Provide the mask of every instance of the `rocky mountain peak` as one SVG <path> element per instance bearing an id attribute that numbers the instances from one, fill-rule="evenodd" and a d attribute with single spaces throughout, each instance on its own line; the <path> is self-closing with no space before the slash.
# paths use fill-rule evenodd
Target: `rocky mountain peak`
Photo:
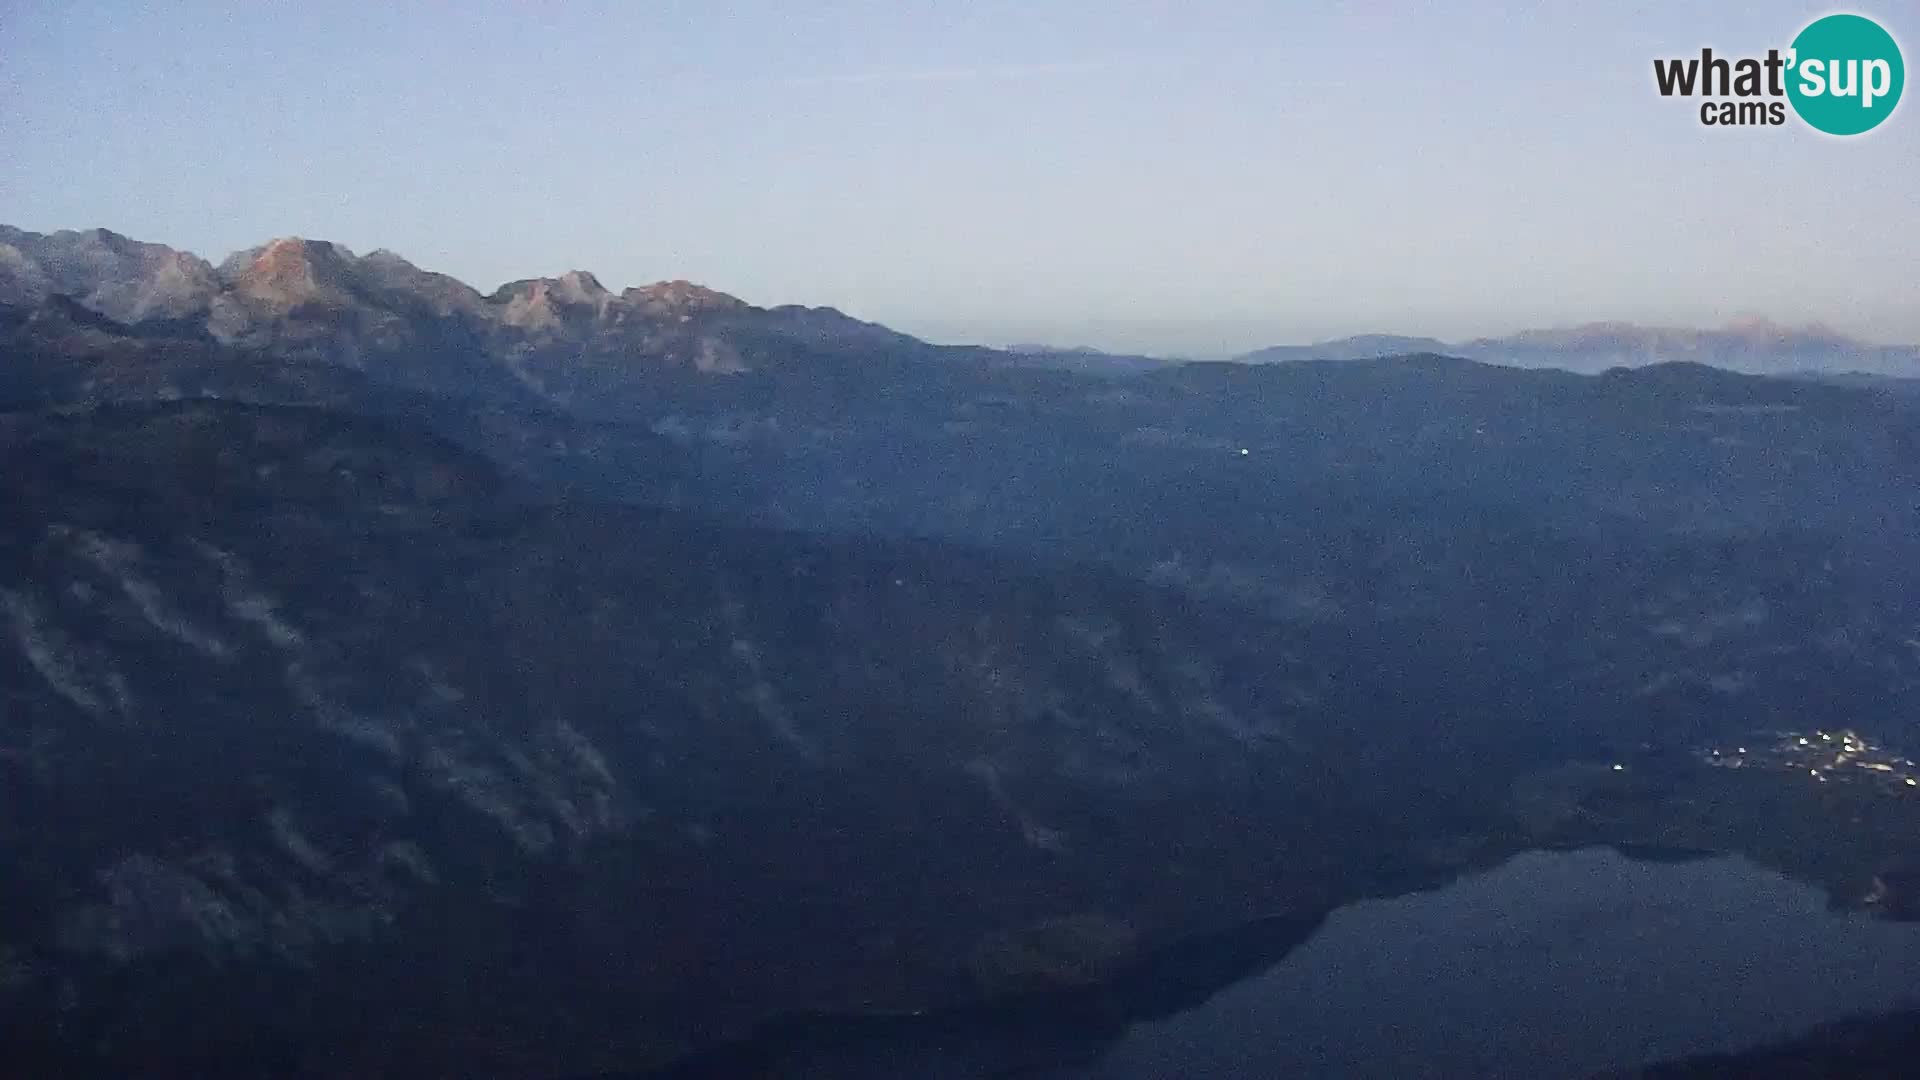
<path id="1" fill-rule="evenodd" d="M 31 305 L 53 294 L 65 294 L 118 322 L 135 323 L 151 318 L 179 318 L 204 310 L 217 285 L 209 264 L 191 254 L 161 245 L 140 242 L 103 228 L 80 231 L 62 231 L 43 235 L 10 228 L 0 236 L 0 300 Z"/>
<path id="2" fill-rule="evenodd" d="M 665 316 L 710 312 L 747 310 L 750 306 L 738 298 L 682 279 L 655 283 L 625 290 L 621 297 L 650 315 Z"/>
<path id="3" fill-rule="evenodd" d="M 346 276 L 354 257 L 350 251 L 328 242 L 295 237 L 285 237 L 274 240 L 250 253 L 244 268 L 234 279 L 236 283 L 257 288 L 263 287 L 291 292 L 311 292 L 339 282 Z"/>
<path id="4" fill-rule="evenodd" d="M 496 304 L 544 302 L 574 305 L 598 305 L 613 297 L 612 293 L 604 287 L 593 273 L 582 270 L 572 270 L 555 277 L 543 277 L 518 280 L 500 286 L 488 299 Z"/>
<path id="5" fill-rule="evenodd" d="M 45 235 L 0 226 L 0 304 L 30 310 L 52 295 L 69 295 L 86 307 L 129 325 L 158 319 L 189 335 L 203 331 L 222 344 L 279 348 L 288 354 L 361 368 L 375 358 L 396 360 L 423 385 L 470 380 L 476 359 L 509 360 L 520 366 L 506 378 L 543 396 L 567 400 L 580 357 L 712 373 L 747 371 L 747 354 L 793 356 L 796 348 L 833 348 L 869 356 L 928 349 L 924 343 L 827 309 L 762 309 L 726 293 L 681 278 L 615 291 L 586 269 L 512 281 L 485 296 L 455 278 L 423 269 L 385 248 L 362 256 L 337 243 L 291 235 L 233 254 L 216 268 L 188 253 L 135 241 L 103 229 Z"/>
<path id="6" fill-rule="evenodd" d="M 283 315 L 296 308 L 314 306 L 338 308 L 351 307 L 356 258 L 350 250 L 332 243 L 296 237 L 283 237 L 251 250 L 236 253 L 223 263 L 218 272 L 231 298 L 263 315 Z"/>
<path id="7" fill-rule="evenodd" d="M 355 269 L 360 279 L 379 292 L 392 298 L 412 301 L 439 316 L 455 314 L 484 317 L 486 310 L 486 300 L 477 290 L 450 276 L 422 269 L 395 252 L 382 247 L 358 259 Z"/>
<path id="8" fill-rule="evenodd" d="M 582 270 L 571 270 L 552 280 L 549 289 L 555 297 L 566 303 L 591 305 L 597 307 L 602 306 L 611 299 L 612 295 L 591 272 Z"/>
<path id="9" fill-rule="evenodd" d="M 503 285 L 489 300 L 500 307 L 499 318 L 504 324 L 527 330 L 550 330 L 566 324 L 578 324 L 583 320 L 600 321 L 620 302 L 590 271 L 573 270 L 553 278 L 528 279 Z"/>
<path id="10" fill-rule="evenodd" d="M 83 231 L 80 235 L 89 242 L 116 253 L 135 253 L 142 246 L 124 235 L 103 227 L 97 227 Z"/>

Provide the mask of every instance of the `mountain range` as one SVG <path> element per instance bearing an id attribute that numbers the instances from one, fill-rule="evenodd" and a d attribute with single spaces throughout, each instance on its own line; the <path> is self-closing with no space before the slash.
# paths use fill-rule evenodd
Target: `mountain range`
<path id="1" fill-rule="evenodd" d="M 1920 346 L 1893 346 L 1865 343 L 1820 324 L 1797 327 L 1785 326 L 1762 319 L 1746 319 L 1716 330 L 1650 327 L 1618 322 L 1598 322 L 1567 328 L 1523 331 L 1512 335 L 1451 343 L 1435 339 L 1386 335 L 1365 335 L 1300 346 L 1276 346 L 1255 351 L 1237 358 L 1246 363 L 1373 358 L 1414 353 L 1439 353 L 1510 366 L 1559 368 L 1583 373 L 1672 362 L 1698 363 L 1753 374 L 1792 375 L 1859 373 L 1906 378 L 1920 377 Z"/>
<path id="2" fill-rule="evenodd" d="M 386 350 L 476 346 L 509 359 L 515 375 L 544 396 L 577 392 L 568 373 L 547 370 L 555 351 L 604 360 L 615 357 L 718 373 L 739 371 L 789 345 L 889 355 L 914 352 L 1098 373 L 1128 374 L 1157 369 L 1170 361 L 1093 350 L 1032 344 L 1000 350 L 932 345 L 828 308 L 759 307 L 699 285 L 677 280 L 612 293 L 586 270 L 511 282 L 486 295 L 446 275 L 425 271 L 386 249 L 360 256 L 329 242 L 288 237 L 232 255 L 216 266 L 193 254 L 99 229 L 42 234 L 0 225 L 0 303 L 28 307 L 60 294 L 120 323 L 192 326 L 227 344 L 263 346 L 355 364 Z M 1872 345 L 1818 324 L 1795 328 L 1749 318 L 1717 330 L 1663 328 L 1608 321 L 1451 343 L 1430 338 L 1375 334 L 1257 350 L 1235 358 L 1245 363 L 1361 359 L 1434 352 L 1512 366 L 1588 371 L 1686 361 L 1757 374 L 1865 374 L 1920 378 L 1920 346 Z"/>
<path id="3" fill-rule="evenodd" d="M 1267 917 L 1307 926 L 1344 902 L 1424 887 L 1538 845 L 1610 843 L 1737 850 L 1858 904 L 1919 854 L 1920 802 L 1861 784 L 1700 765 L 1701 750 L 1800 726 L 1848 724 L 1884 746 L 1920 745 L 1920 399 L 1885 380 L 1784 380 L 1671 361 L 1591 376 L 1437 355 L 1104 367 L 1095 356 L 935 346 L 826 309 L 759 307 L 683 282 L 613 292 L 582 272 L 477 291 L 386 254 L 285 239 L 213 264 L 111 233 L 0 234 L 0 848 L 0 1018 L 22 1071 L 47 1075 L 556 1075 L 654 1068 L 810 1011 L 893 1015 L 1071 990 L 1083 1016 L 1117 1016 L 1101 987 L 1183 940 Z"/>
<path id="4" fill-rule="evenodd" d="M 286 237 L 233 255 L 216 266 L 192 254 L 97 229 L 41 234 L 0 226 L 0 304 L 31 308 L 59 295 L 137 331 L 203 336 L 224 346 L 268 348 L 283 356 L 361 367 L 398 352 L 481 354 L 501 362 L 494 375 L 509 374 L 539 397 L 563 400 L 583 390 L 581 368 L 614 363 L 722 374 L 745 372 L 790 350 L 830 349 L 839 354 L 931 353 L 1018 363 L 1023 355 L 962 348 L 945 350 L 827 308 L 761 307 L 683 280 L 612 292 L 585 270 L 511 282 L 486 295 L 446 275 L 422 270 L 389 250 L 361 255 L 329 242 Z"/>

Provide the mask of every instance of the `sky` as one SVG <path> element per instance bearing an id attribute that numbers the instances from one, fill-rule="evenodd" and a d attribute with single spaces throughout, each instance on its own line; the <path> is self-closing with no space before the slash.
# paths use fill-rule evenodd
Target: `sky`
<path id="1" fill-rule="evenodd" d="M 1624 2 L 1133 3 L 1128 0 L 987 0 L 535 2 L 320 4 L 0 0 L 0 222 L 40 231 L 101 226 L 213 258 L 286 234 L 333 240 L 360 252 L 384 247 L 488 290 L 507 280 L 588 268 L 611 288 L 686 277 L 763 304 L 828 305 L 938 341 L 1031 342 L 1198 356 L 1375 331 L 1459 339 L 1604 319 L 1711 327 L 1747 315 L 1826 323 L 1873 341 L 1920 342 L 1920 102 L 1908 101 L 1876 132 L 1846 140 L 1788 127 L 1703 128 L 1694 102 L 1659 98 L 1651 74 L 1655 57 L 1765 54 L 1829 7 L 1781 0 Z M 1882 0 L 1848 9 L 1880 19 L 1915 60 L 1920 2 Z"/>

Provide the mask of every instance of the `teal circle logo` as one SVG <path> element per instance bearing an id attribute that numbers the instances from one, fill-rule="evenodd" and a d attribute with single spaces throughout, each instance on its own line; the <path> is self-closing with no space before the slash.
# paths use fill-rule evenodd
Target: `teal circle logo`
<path id="1" fill-rule="evenodd" d="M 1904 86 L 1904 63 L 1894 38 L 1875 21 L 1854 14 L 1837 14 L 1820 18 L 1803 29 L 1793 42 L 1789 59 L 1788 96 L 1794 110 L 1809 125 L 1826 134 L 1845 136 L 1861 134 L 1878 126 L 1896 109 Z"/>

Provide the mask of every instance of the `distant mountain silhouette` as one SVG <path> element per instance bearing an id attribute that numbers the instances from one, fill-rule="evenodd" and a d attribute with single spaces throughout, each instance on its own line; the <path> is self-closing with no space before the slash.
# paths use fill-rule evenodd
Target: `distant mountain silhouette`
<path id="1" fill-rule="evenodd" d="M 1341 338 L 1310 345 L 1274 346 L 1246 354 L 1238 358 L 1241 362 L 1260 363 L 1312 360 L 1338 360 L 1371 359 L 1425 353 L 1446 353 L 1454 349 L 1439 339 L 1380 334 Z"/>
<path id="2" fill-rule="evenodd" d="M 1920 346 L 1881 346 L 1858 341 L 1820 324 L 1792 328 L 1760 319 L 1744 319 L 1717 330 L 1663 328 L 1616 322 L 1597 322 L 1569 328 L 1527 330 L 1510 335 L 1451 344 L 1433 339 L 1366 335 L 1302 346 L 1275 346 L 1238 357 L 1245 363 L 1364 359 L 1418 352 L 1440 352 L 1510 366 L 1555 368 L 1592 373 L 1615 367 L 1638 367 L 1670 362 L 1694 362 L 1753 374 L 1827 374 L 1858 373 L 1920 378 Z"/>

